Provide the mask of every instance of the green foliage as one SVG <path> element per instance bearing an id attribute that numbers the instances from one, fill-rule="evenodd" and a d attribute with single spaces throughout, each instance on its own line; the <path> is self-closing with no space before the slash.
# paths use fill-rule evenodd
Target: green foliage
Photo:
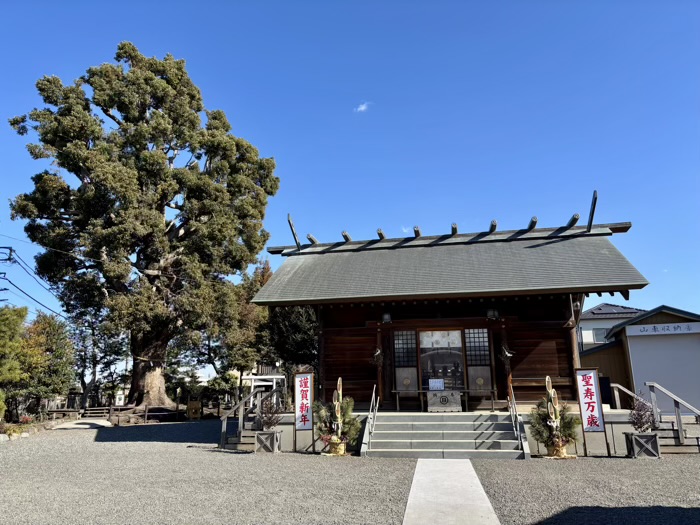
<path id="1" fill-rule="evenodd" d="M 32 323 L 27 327 L 24 339 L 23 359 L 24 369 L 29 373 L 29 378 L 21 385 L 25 388 L 21 389 L 22 394 L 40 398 L 46 398 L 66 394 L 75 381 L 74 370 L 74 351 L 68 325 L 53 315 L 39 313 Z"/>
<path id="2" fill-rule="evenodd" d="M 318 369 L 318 334 L 319 326 L 314 309 L 309 306 L 293 306 L 291 307 L 277 307 L 271 308 L 268 324 L 271 344 L 275 358 L 289 365 L 310 365 Z"/>
<path id="3" fill-rule="evenodd" d="M 571 409 L 565 402 L 559 410 L 559 426 L 557 430 L 552 423 L 548 409 L 548 399 L 544 398 L 530 411 L 530 428 L 533 438 L 538 442 L 543 444 L 548 447 L 554 447 L 565 446 L 571 442 L 577 441 L 577 430 L 581 422 L 579 418 L 571 413 Z"/>
<path id="4" fill-rule="evenodd" d="M 124 380 L 118 369 L 119 364 L 123 364 L 128 354 L 128 340 L 123 333 L 113 331 L 105 321 L 107 313 L 105 310 L 91 309 L 73 313 L 71 335 L 74 347 L 75 365 L 75 373 L 83 392 L 80 407 L 85 408 L 89 396 L 102 388 L 103 393 L 113 396 Z"/>
<path id="5" fill-rule="evenodd" d="M 346 441 L 352 445 L 356 444 L 361 428 L 361 423 L 357 417 L 353 416 L 354 404 L 353 398 L 349 397 L 344 397 L 340 405 L 341 440 Z M 335 411 L 332 403 L 327 404 L 316 400 L 312 408 L 315 420 L 316 433 L 327 440 L 336 432 Z"/>
<path id="6" fill-rule="evenodd" d="M 27 308 L 21 308 L 1 307 L 0 312 L 0 420 L 4 418 L 5 412 L 7 407 L 5 403 L 7 397 L 6 392 L 27 377 L 27 372 L 22 370 L 21 363 L 21 358 L 24 328 L 23 324 L 26 318 Z"/>
<path id="7" fill-rule="evenodd" d="M 25 219 L 27 237 L 47 250 L 36 258 L 38 273 L 53 285 L 68 313 L 94 308 L 108 311 L 108 322 L 117 330 L 130 330 L 132 353 L 139 358 L 131 387 L 143 398 L 145 374 L 164 365 L 167 345 L 176 338 L 187 339 L 220 323 L 225 316 L 229 325 L 221 330 L 230 341 L 240 315 L 236 286 L 225 277 L 233 274 L 244 275 L 249 264 L 253 264 L 269 236 L 262 226 L 268 197 L 275 194 L 279 184 L 273 159 L 260 157 L 256 148 L 233 133 L 224 112 L 205 110 L 200 91 L 186 73 L 185 62 L 168 55 L 161 60 L 144 56 L 128 41 L 117 46 L 116 62 L 93 67 L 72 84 L 65 84 L 56 76 L 45 76 L 35 84 L 45 106 L 10 120 L 11 126 L 21 135 L 36 133 L 37 142 L 26 146 L 32 159 L 50 159 L 52 167 L 33 176 L 34 190 L 16 197 L 11 205 L 13 219 Z M 243 351 L 239 361 L 249 362 L 252 357 Z"/>

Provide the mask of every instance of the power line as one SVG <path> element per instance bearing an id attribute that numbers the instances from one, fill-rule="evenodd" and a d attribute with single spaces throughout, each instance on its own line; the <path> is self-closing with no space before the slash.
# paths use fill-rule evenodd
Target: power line
<path id="1" fill-rule="evenodd" d="M 28 270 L 25 266 L 23 266 L 19 259 L 14 259 L 13 262 L 19 266 L 26 273 L 45 290 L 55 296 L 52 291 L 38 280 L 33 271 Z"/>
<path id="2" fill-rule="evenodd" d="M 64 319 L 68 320 L 69 319 L 62 314 L 57 312 L 39 301 L 16 285 L 9 279 L 5 277 L 0 277 L 2 280 L 6 281 L 15 288 L 35 302 L 44 308 L 48 310 L 58 316 Z"/>
<path id="3" fill-rule="evenodd" d="M 81 259 L 89 260 L 97 262 L 102 262 L 102 261 L 82 255 L 77 255 L 73 253 L 53 248 L 40 245 L 40 244 L 25 240 L 14 237 L 4 234 L 0 234 L 0 236 L 4 237 L 20 242 L 27 244 L 34 245 L 38 246 L 44 249 L 64 254 L 69 255 L 77 259 Z"/>
<path id="4" fill-rule="evenodd" d="M 36 271 L 32 269 L 32 265 L 28 264 L 19 254 L 16 250 L 13 250 L 13 255 L 27 267 L 31 270 L 34 275 L 35 275 L 48 286 L 51 286 L 51 284 L 39 275 Z"/>

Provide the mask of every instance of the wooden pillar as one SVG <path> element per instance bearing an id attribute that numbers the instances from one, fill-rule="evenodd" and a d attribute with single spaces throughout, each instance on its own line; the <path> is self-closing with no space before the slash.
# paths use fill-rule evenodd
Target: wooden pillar
<path id="1" fill-rule="evenodd" d="M 570 343 L 572 354 L 572 361 L 574 369 L 581 368 L 578 343 L 577 331 L 577 327 L 575 326 L 571 328 L 569 333 L 570 337 Z"/>
<path id="2" fill-rule="evenodd" d="M 384 353 L 382 347 L 382 337 L 381 324 L 377 322 L 376 346 L 377 350 L 380 354 L 381 360 L 377 362 L 377 378 L 378 396 L 378 400 L 381 404 L 383 397 L 383 367 Z"/>
<path id="3" fill-rule="evenodd" d="M 318 331 L 318 382 L 317 391 L 320 390 L 320 399 L 326 403 L 324 387 L 325 375 L 324 350 L 323 325 L 322 316 L 322 306 L 316 306 L 316 312 Z"/>

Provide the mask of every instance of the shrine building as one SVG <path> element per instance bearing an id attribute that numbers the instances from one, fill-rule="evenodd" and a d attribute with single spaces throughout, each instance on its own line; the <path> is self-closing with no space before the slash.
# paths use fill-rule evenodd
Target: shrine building
<path id="1" fill-rule="evenodd" d="M 316 309 L 319 326 L 319 381 L 322 399 L 330 400 L 338 377 L 343 377 L 344 393 L 366 407 L 376 387 L 382 410 L 426 411 L 430 391 L 437 388 L 457 395 L 463 411 L 505 407 L 511 391 L 518 402 L 534 402 L 543 397 L 545 377 L 549 375 L 562 401 L 576 401 L 574 369 L 580 367 L 576 327 L 587 296 L 618 293 L 628 300 L 630 290 L 641 289 L 649 283 L 613 245 L 611 237 L 629 231 L 631 223 L 593 224 L 594 203 L 587 226 L 577 226 L 578 214 L 562 227 L 538 229 L 535 217 L 524 230 L 498 231 L 495 220 L 484 232 L 459 234 L 455 223 L 446 235 L 425 236 L 417 226 L 411 237 L 388 239 L 380 229 L 376 239 L 356 241 L 343 231 L 343 242 L 320 243 L 310 234 L 308 243 L 301 245 L 292 227 L 295 245 L 267 248 L 270 254 L 283 256 L 286 260 L 253 300 L 256 304 L 274 307 L 309 304 Z"/>

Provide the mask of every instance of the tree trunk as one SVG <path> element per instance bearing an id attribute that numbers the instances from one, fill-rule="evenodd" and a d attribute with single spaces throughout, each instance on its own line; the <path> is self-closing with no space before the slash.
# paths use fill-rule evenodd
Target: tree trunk
<path id="1" fill-rule="evenodd" d="M 131 343 L 133 361 L 131 383 L 128 399 L 128 405 L 143 405 L 175 408 L 175 403 L 167 396 L 163 371 L 166 354 L 167 342 L 162 339 L 154 341 L 149 344 L 144 344 L 144 338 L 132 334 Z"/>

